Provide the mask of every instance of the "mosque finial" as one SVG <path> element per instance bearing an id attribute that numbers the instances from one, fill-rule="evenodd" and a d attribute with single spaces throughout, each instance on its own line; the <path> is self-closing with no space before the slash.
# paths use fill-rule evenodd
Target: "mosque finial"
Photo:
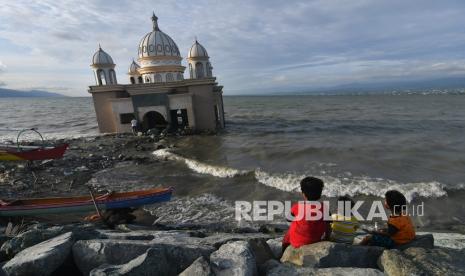
<path id="1" fill-rule="evenodd" d="M 197 38 L 197 36 L 194 36 L 194 42 L 197 43 L 198 43 Z"/>
<path id="2" fill-rule="evenodd" d="M 154 12 L 153 13 L 152 17 L 153 25 L 153 29 L 154 31 L 159 30 L 158 26 L 158 22 L 156 21 L 158 21 L 158 17 L 156 16 Z"/>
<path id="3" fill-rule="evenodd" d="M 99 42 L 99 50 L 102 50 L 101 45 Z"/>

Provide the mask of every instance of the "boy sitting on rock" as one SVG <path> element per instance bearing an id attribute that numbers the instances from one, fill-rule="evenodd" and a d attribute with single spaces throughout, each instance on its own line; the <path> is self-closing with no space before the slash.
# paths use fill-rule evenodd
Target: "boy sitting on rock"
<path id="1" fill-rule="evenodd" d="M 340 243 L 353 244 L 354 239 L 356 234 L 356 230 L 358 229 L 359 225 L 358 221 L 355 217 L 350 215 L 350 209 L 354 207 L 354 201 L 347 196 L 340 196 L 337 201 L 342 204 L 343 208 L 339 209 L 339 203 L 338 208 L 337 213 L 332 215 L 331 231 L 330 240 L 331 241 Z M 347 207 L 349 210 L 346 210 Z"/>
<path id="2" fill-rule="evenodd" d="M 374 231 L 361 242 L 362 245 L 368 245 L 379 246 L 387 248 L 392 248 L 396 246 L 408 243 L 415 239 L 415 228 L 410 217 L 407 213 L 407 202 L 405 196 L 397 190 L 391 190 L 385 193 L 385 207 L 391 211 L 391 214 L 387 223 L 387 228 L 378 231 Z"/>
<path id="3" fill-rule="evenodd" d="M 322 180 L 314 177 L 305 177 L 300 183 L 302 195 L 305 201 L 296 203 L 291 208 L 291 214 L 294 218 L 287 233 L 284 237 L 282 243 L 282 248 L 283 252 L 290 245 L 295 248 L 298 248 L 304 245 L 315 243 L 323 240 L 329 236 L 330 229 L 329 226 L 329 222 L 324 220 L 323 203 L 317 202 L 321 197 L 324 184 Z"/>

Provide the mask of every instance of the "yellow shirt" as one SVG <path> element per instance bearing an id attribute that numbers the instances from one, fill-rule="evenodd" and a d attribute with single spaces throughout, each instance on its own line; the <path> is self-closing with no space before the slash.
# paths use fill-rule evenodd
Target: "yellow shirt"
<path id="1" fill-rule="evenodd" d="M 331 241 L 342 243 L 352 244 L 354 239 L 356 230 L 359 226 L 358 224 L 358 220 L 353 216 L 349 218 L 339 214 L 333 214 L 332 217 L 333 222 L 331 224 L 331 228 L 332 230 L 330 238 Z"/>

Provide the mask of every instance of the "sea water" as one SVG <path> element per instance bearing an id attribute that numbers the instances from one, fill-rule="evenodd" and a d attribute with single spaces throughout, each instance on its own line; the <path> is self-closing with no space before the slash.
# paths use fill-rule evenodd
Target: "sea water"
<path id="1" fill-rule="evenodd" d="M 461 202 L 465 194 L 465 95 L 358 95 L 353 96 L 225 96 L 226 129 L 217 135 L 209 136 L 189 136 L 178 140 L 176 149 L 164 149 L 153 153 L 156 157 L 170 160 L 170 165 L 166 165 L 153 176 L 157 181 L 176 186 L 180 194 L 209 193 L 231 200 L 246 199 L 299 199 L 299 180 L 308 175 L 320 177 L 325 181 L 324 195 L 329 198 L 344 195 L 371 200 L 382 197 L 387 190 L 394 189 L 402 191 L 410 202 L 426 201 L 425 210 L 426 216 L 417 223 L 437 228 L 443 225 L 461 224 L 465 218 L 461 211 Z M 21 128 L 38 127 L 46 138 L 66 138 L 97 135 L 98 130 L 91 98 L 31 98 L 27 99 L 0 99 L 0 128 Z M 1 132 L 1 140 L 15 139 L 14 134 Z"/>

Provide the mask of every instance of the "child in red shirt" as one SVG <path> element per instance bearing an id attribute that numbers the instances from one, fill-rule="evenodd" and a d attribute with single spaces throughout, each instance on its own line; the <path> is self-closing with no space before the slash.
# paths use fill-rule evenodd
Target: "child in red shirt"
<path id="1" fill-rule="evenodd" d="M 300 181 L 301 191 L 305 201 L 294 204 L 291 209 L 291 213 L 294 218 L 287 233 L 284 237 L 282 243 L 282 248 L 283 252 L 290 244 L 295 248 L 308 244 L 319 242 L 329 237 L 330 227 L 330 223 L 324 220 L 323 203 L 317 202 L 321 197 L 324 184 L 322 180 L 314 177 L 306 177 Z"/>

